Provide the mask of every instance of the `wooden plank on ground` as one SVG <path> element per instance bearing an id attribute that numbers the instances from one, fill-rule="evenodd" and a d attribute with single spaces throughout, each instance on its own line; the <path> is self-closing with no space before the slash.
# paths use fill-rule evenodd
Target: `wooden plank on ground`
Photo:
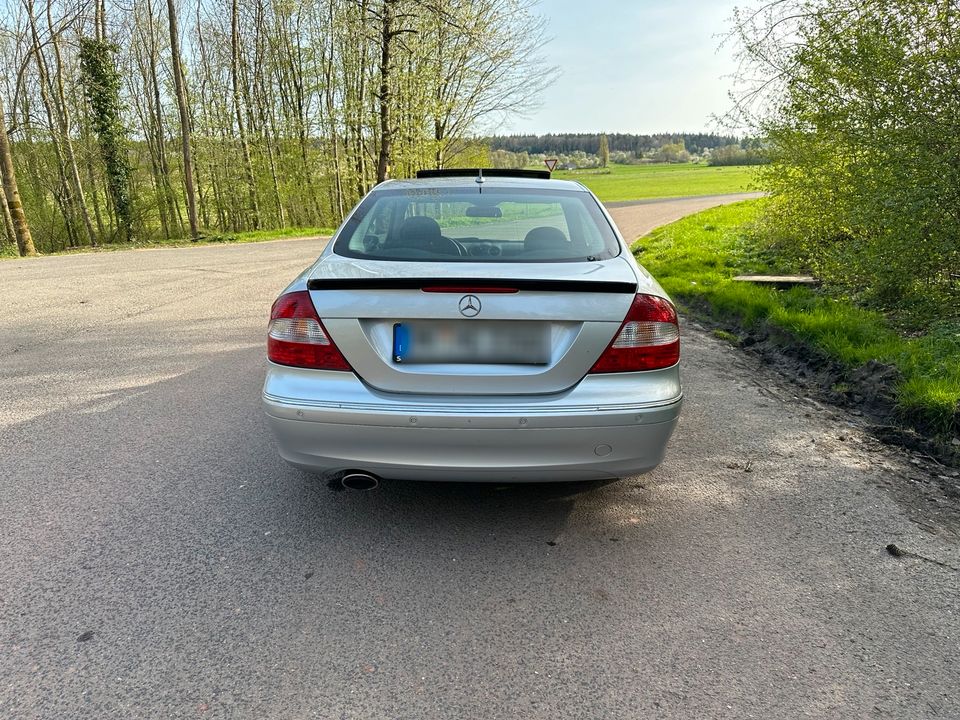
<path id="1" fill-rule="evenodd" d="M 786 289 L 798 286 L 807 286 L 814 287 L 820 285 L 820 280 L 811 276 L 789 275 L 739 275 L 732 278 L 736 281 L 747 282 L 775 287 L 779 289 Z"/>

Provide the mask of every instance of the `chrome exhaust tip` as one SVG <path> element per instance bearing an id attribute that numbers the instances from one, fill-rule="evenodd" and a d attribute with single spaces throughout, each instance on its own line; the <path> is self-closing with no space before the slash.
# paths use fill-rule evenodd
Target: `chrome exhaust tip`
<path id="1" fill-rule="evenodd" d="M 344 473 L 341 479 L 341 484 L 346 488 L 357 491 L 368 491 L 373 490 L 379 487 L 380 481 L 378 477 L 368 472 L 351 470 Z"/>

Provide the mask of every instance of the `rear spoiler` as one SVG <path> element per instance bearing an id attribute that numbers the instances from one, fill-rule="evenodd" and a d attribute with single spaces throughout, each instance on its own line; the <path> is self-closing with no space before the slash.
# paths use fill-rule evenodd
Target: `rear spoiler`
<path id="1" fill-rule="evenodd" d="M 636 283 L 612 281 L 584 280 L 552 280 L 493 278 L 437 277 L 433 278 L 382 278 L 334 279 L 314 278 L 307 281 L 308 290 L 420 290 L 438 286 L 449 287 L 454 286 L 482 292 L 485 287 L 502 292 L 505 288 L 534 291 L 588 293 L 635 294 L 637 290 Z"/>
<path id="2" fill-rule="evenodd" d="M 465 177 L 472 177 L 542 179 L 547 180 L 551 179 L 551 172 L 542 170 L 489 168 L 452 168 L 448 169 L 435 169 L 417 170 L 416 175 L 417 179 L 434 178 Z"/>

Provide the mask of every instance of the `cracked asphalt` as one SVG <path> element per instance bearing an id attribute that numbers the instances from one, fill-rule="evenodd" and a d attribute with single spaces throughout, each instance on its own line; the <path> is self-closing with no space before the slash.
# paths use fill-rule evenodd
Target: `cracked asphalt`
<path id="1" fill-rule="evenodd" d="M 683 329 L 685 409 L 665 463 L 653 473 L 602 486 L 490 486 L 390 482 L 371 493 L 338 492 L 281 462 L 261 415 L 265 320 L 274 295 L 320 252 L 322 240 L 90 254 L 0 262 L 0 669 L 0 718 L 648 718 L 960 718 L 960 572 L 957 515 L 931 479 L 942 470 L 871 440 L 855 417 L 811 401 L 771 371 L 688 320 Z M 704 201 L 669 201 L 611 210 L 630 235 L 698 208 Z M 896 557 L 884 550 L 890 542 L 913 554 Z"/>

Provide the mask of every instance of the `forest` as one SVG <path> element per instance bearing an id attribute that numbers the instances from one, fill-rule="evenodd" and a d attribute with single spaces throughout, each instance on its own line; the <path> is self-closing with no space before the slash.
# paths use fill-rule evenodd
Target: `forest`
<path id="1" fill-rule="evenodd" d="M 638 157 L 669 144 L 682 143 L 690 153 L 699 154 L 708 149 L 740 144 L 740 137 L 711 133 L 676 132 L 652 134 L 610 133 L 605 134 L 610 152 L 629 152 Z M 602 133 L 550 133 L 541 135 L 519 135 L 495 136 L 485 139 L 491 150 L 504 150 L 517 153 L 524 152 L 531 154 L 564 154 L 578 152 L 593 154 L 598 152 Z"/>
<path id="2" fill-rule="evenodd" d="M 0 61 L 6 69 L 0 81 L 0 165 L 6 198 L 2 239 L 22 255 L 109 243 L 275 228 L 333 226 L 372 185 L 386 178 L 407 176 L 422 167 L 484 163 L 487 150 L 473 138 L 530 105 L 556 74 L 539 53 L 545 41 L 544 23 L 532 0 L 137 0 L 122 4 L 96 0 L 13 0 L 0 15 Z"/>

